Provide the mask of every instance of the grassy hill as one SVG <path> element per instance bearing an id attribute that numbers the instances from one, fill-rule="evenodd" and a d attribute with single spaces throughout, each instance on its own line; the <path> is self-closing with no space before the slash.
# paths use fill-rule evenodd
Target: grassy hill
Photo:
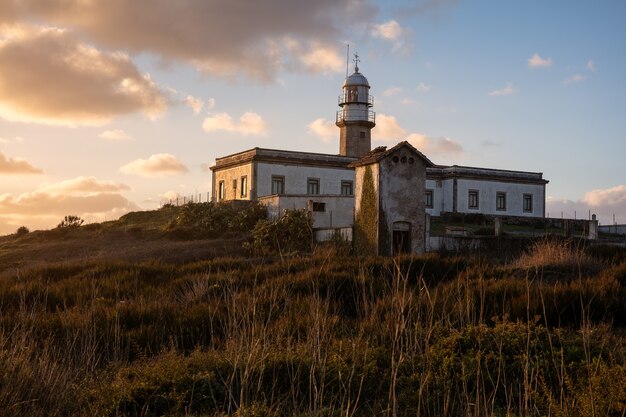
<path id="1" fill-rule="evenodd" d="M 221 236 L 208 237 L 200 236 L 191 229 L 177 224 L 176 221 L 183 211 L 183 207 L 167 206 L 157 210 L 128 213 L 117 220 L 77 227 L 59 228 L 19 235 L 0 236 L 0 274 L 8 270 L 13 271 L 41 265 L 82 261 L 130 261 L 137 262 L 158 259 L 164 262 L 190 262 L 224 256 L 242 255 L 241 245 L 246 233 L 225 233 Z"/>
<path id="2" fill-rule="evenodd" d="M 0 238 L 0 415 L 46 416 L 184 416 L 410 416 L 624 416 L 626 404 L 626 250 L 617 248 L 584 249 L 573 242 L 557 240 L 537 242 L 522 255 L 506 263 L 483 257 L 430 256 L 387 258 L 359 258 L 342 255 L 338 247 L 319 248 L 315 253 L 296 256 L 246 257 L 241 247 L 245 222 L 205 205 L 215 223 L 210 225 L 178 220 L 195 217 L 175 206 L 152 212 L 131 213 L 114 222 Z"/>

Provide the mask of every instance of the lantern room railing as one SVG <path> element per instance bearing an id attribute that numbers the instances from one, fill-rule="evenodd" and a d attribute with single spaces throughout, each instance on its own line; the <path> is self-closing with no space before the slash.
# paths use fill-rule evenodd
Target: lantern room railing
<path id="1" fill-rule="evenodd" d="M 375 123 L 375 113 L 373 110 L 359 109 L 344 109 L 336 112 L 336 123 L 342 122 L 361 121 L 365 121 Z"/>
<path id="2" fill-rule="evenodd" d="M 338 95 L 338 105 L 342 107 L 347 104 L 361 104 L 369 106 L 367 107 L 372 107 L 374 104 L 374 97 L 371 95 L 366 95 L 365 98 L 354 95 L 349 93 Z"/>

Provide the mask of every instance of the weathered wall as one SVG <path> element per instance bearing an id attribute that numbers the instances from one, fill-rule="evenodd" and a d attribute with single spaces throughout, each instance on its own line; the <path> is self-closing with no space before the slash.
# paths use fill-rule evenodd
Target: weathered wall
<path id="1" fill-rule="evenodd" d="M 352 227 L 353 223 L 353 217 L 354 197 L 350 196 L 332 196 L 324 195 L 312 196 L 304 195 L 290 196 L 284 195 L 280 196 L 274 195 L 259 198 L 259 202 L 268 207 L 268 214 L 270 218 L 275 218 L 282 214 L 285 209 L 303 209 L 311 207 L 311 202 L 325 203 L 325 208 L 323 212 L 317 211 L 312 211 L 313 225 L 314 228 L 341 228 Z"/>
<path id="2" fill-rule="evenodd" d="M 225 185 L 225 200 L 250 200 L 253 189 L 253 180 L 252 176 L 253 170 L 253 162 L 243 164 L 213 172 L 213 188 L 212 193 L 214 202 L 218 200 L 218 187 L 219 181 L 224 181 Z M 241 176 L 247 176 L 247 190 L 246 197 L 241 197 Z M 233 180 L 237 179 L 237 189 L 233 189 Z"/>
<path id="3" fill-rule="evenodd" d="M 294 165 L 288 165 L 275 163 L 257 162 L 257 170 L 256 174 L 257 182 L 257 197 L 271 195 L 271 182 L 272 176 L 285 176 L 285 194 L 307 194 L 307 178 L 319 178 L 320 182 L 320 194 L 329 195 L 327 194 L 340 195 L 341 191 L 341 181 L 354 181 L 354 170 L 350 168 L 336 168 Z"/>
<path id="4" fill-rule="evenodd" d="M 362 124 L 346 122 L 340 125 L 340 155 L 353 156 L 359 157 L 365 154 L 371 150 L 371 127 Z M 361 139 L 361 132 L 363 132 L 364 137 Z"/>
<path id="5" fill-rule="evenodd" d="M 353 245 L 355 254 L 364 256 L 371 255 L 378 255 L 378 224 L 379 202 L 378 193 L 379 175 L 378 164 L 360 166 L 355 168 L 354 228 L 353 237 Z"/>
<path id="6" fill-rule="evenodd" d="M 425 207 L 424 203 L 426 171 L 426 166 L 424 160 L 418 157 L 407 147 L 401 147 L 379 162 L 380 176 L 380 204 L 381 208 L 379 238 L 379 255 L 392 255 L 392 231 L 394 222 L 405 222 L 410 223 L 411 241 L 411 252 L 416 253 L 423 253 L 425 249 L 424 242 L 425 220 Z"/>

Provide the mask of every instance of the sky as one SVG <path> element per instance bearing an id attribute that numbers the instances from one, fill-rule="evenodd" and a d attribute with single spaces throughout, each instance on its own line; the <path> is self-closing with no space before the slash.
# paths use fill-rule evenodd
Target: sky
<path id="1" fill-rule="evenodd" d="M 550 181 L 547 187 L 547 214 L 551 217 L 587 218 L 593 212 L 603 224 L 626 223 L 626 2 L 619 0 L 529 0 L 525 1 L 451 0 L 380 1 L 374 0 L 107 0 L 0 0 L 0 235 L 14 233 L 21 225 L 33 230 L 53 228 L 67 215 L 79 215 L 88 223 L 112 220 L 129 211 L 155 209 L 174 198 L 208 198 L 214 158 L 256 147 L 338 154 L 339 130 L 333 122 L 347 65 L 351 74 L 355 63 L 346 59 L 347 45 L 360 56 L 359 68 L 372 87 L 377 126 L 372 130 L 373 146 L 392 145 L 406 139 L 436 163 L 540 172 Z"/>

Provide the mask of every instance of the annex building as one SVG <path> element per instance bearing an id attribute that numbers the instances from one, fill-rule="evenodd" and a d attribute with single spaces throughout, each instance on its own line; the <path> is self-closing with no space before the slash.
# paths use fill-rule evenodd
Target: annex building
<path id="1" fill-rule="evenodd" d="M 305 208 L 311 211 L 317 238 L 322 240 L 338 230 L 345 236 L 352 239 L 357 253 L 385 255 L 401 252 L 423 253 L 426 215 L 437 216 L 444 212 L 477 213 L 499 216 L 545 217 L 545 187 L 548 182 L 541 173 L 458 166 L 436 165 L 417 149 L 407 142 L 401 142 L 391 148 L 381 147 L 371 150 L 371 131 L 375 126 L 374 98 L 369 94 L 370 86 L 365 76 L 360 73 L 357 64 L 353 73 L 345 79 L 338 102 L 340 110 L 336 112 L 336 124 L 339 129 L 339 154 L 327 154 L 256 148 L 218 158 L 212 169 L 212 200 L 216 202 L 232 200 L 256 200 L 266 205 L 271 216 L 279 216 L 284 209 Z"/>

